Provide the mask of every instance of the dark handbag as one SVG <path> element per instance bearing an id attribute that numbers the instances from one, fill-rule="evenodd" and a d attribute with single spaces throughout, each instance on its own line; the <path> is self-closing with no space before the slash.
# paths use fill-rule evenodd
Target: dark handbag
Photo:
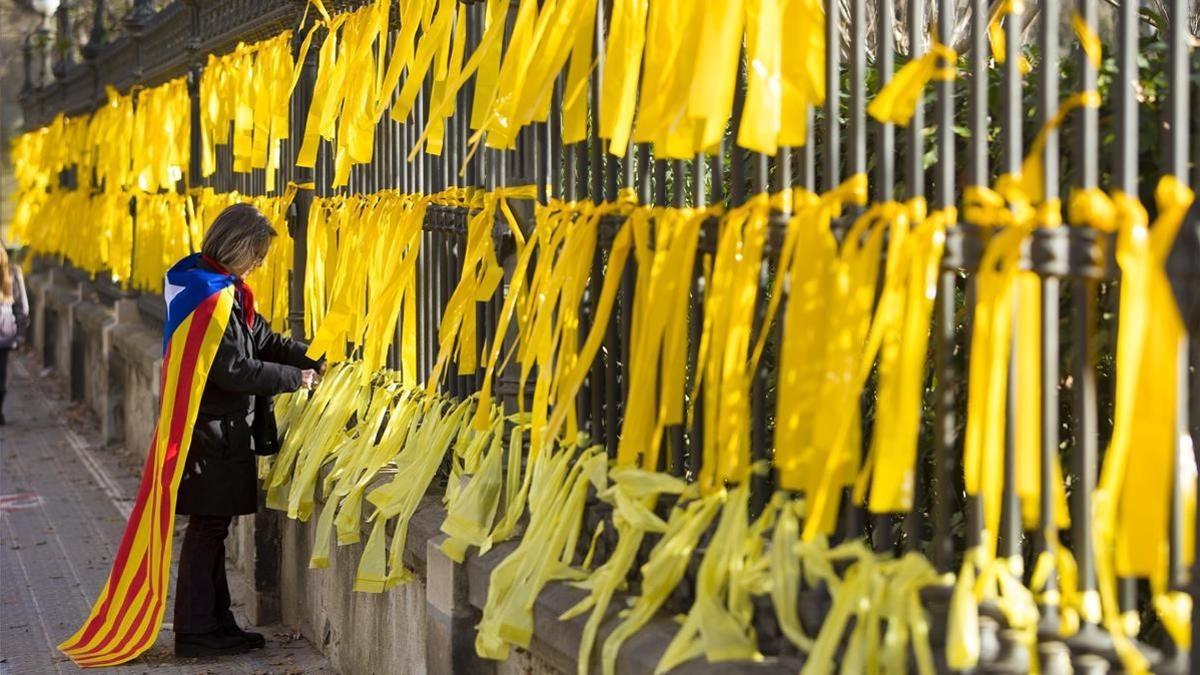
<path id="1" fill-rule="evenodd" d="M 252 429 L 252 451 L 257 456 L 269 456 L 277 454 L 280 449 L 277 426 L 273 408 L 273 397 L 265 396 L 254 396 L 254 415 Z"/>

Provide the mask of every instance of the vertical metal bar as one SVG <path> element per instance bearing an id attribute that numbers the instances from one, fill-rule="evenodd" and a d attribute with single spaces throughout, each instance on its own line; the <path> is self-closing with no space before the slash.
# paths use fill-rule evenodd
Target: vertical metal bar
<path id="1" fill-rule="evenodd" d="M 687 391 L 691 391 L 702 366 L 699 362 L 699 348 L 702 332 L 705 281 L 702 267 L 697 260 L 692 273 L 689 314 L 689 337 L 688 358 L 692 366 L 692 378 Z M 693 481 L 698 474 L 703 444 L 703 388 L 697 391 L 697 399 L 692 403 L 695 414 L 691 431 L 688 437 L 688 452 L 683 474 Z M 705 172 L 707 164 L 704 154 L 698 154 L 692 161 L 693 177 L 692 205 L 697 208 L 705 206 L 706 201 Z M 701 240 L 707 222 L 701 225 Z M 697 251 L 697 258 L 701 259 L 703 255 Z M 713 176 L 712 181 L 718 181 L 719 177 Z"/>
<path id="2" fill-rule="evenodd" d="M 987 186 L 990 182 L 988 155 L 988 80 L 989 76 L 987 42 L 989 0 L 971 0 L 971 39 L 969 102 L 968 108 L 970 137 L 967 154 L 967 179 L 970 186 Z M 976 496 L 967 499 L 968 523 L 966 542 L 968 548 L 980 545 L 984 524 L 984 517 L 981 500 Z M 964 301 L 963 352 L 970 354 L 971 336 L 976 302 L 976 276 L 972 274 L 967 278 Z M 964 246 L 978 240 L 979 230 L 972 222 L 963 232 Z M 942 308 L 944 321 L 952 321 L 954 305 L 948 301 Z M 943 279 L 943 290 L 951 290 L 951 286 Z"/>
<path id="3" fill-rule="evenodd" d="M 440 177 L 433 162 L 434 158 L 428 151 L 428 144 L 421 143 L 418 154 L 418 161 L 421 165 L 422 187 L 422 195 L 429 195 L 437 191 Z M 418 94 L 415 109 L 417 115 L 416 128 L 418 135 L 430 122 L 431 89 L 432 73 L 428 73 Z"/>
<path id="4" fill-rule="evenodd" d="M 1041 398 L 1040 505 L 1039 529 L 1034 541 L 1035 552 L 1056 555 L 1057 527 L 1054 510 L 1055 469 L 1058 462 L 1059 430 L 1059 310 L 1060 280 L 1052 274 L 1044 274 L 1041 279 Z M 1039 63 L 1039 124 L 1045 126 L 1056 112 L 1058 105 L 1058 84 L 1059 52 L 1057 34 L 1060 12 L 1059 0 L 1042 0 L 1038 39 L 1041 56 Z M 1058 131 L 1048 131 L 1043 154 L 1043 192 L 1048 203 L 1059 198 Z M 1058 632 L 1058 603 L 1050 600 L 1058 587 L 1057 572 L 1051 571 L 1046 580 L 1040 627 L 1049 634 Z"/>
<path id="5" fill-rule="evenodd" d="M 685 454 L 685 437 L 683 424 L 671 425 L 667 430 L 668 457 L 667 462 L 668 469 L 671 474 L 677 476 L 685 476 L 684 460 Z M 673 189 L 672 194 L 672 205 L 676 208 L 683 209 L 687 203 L 686 177 L 687 164 L 684 160 L 672 160 Z"/>
<path id="6" fill-rule="evenodd" d="M 440 207 L 425 210 L 425 220 L 433 225 L 430 233 L 432 266 L 437 280 L 437 314 L 434 318 L 433 344 L 438 346 L 438 351 L 443 350 L 437 337 L 451 295 L 454 291 L 456 279 L 450 275 L 449 246 L 449 236 L 444 229 L 448 215 Z M 457 183 L 455 152 L 460 145 L 455 117 L 444 119 L 444 141 L 441 154 L 432 158 L 438 183 L 434 192 L 443 192 Z M 456 396 L 458 388 L 456 372 L 448 367 L 445 371 L 439 386 L 447 395 Z M 454 30 L 467 30 L 467 26 L 455 24 Z M 432 113 L 433 105 L 432 97 L 427 109 Z"/>
<path id="7" fill-rule="evenodd" d="M 806 141 L 800 152 L 797 175 L 797 185 L 809 191 L 816 190 L 815 147 L 816 143 L 815 136 L 815 118 L 813 106 L 806 106 L 804 113 L 806 120 Z"/>
<path id="8" fill-rule="evenodd" d="M 767 436 L 767 388 L 770 369 L 766 359 L 760 359 L 753 377 L 751 392 L 751 462 L 767 459 L 770 440 Z M 764 255 L 760 265 L 759 291 L 756 302 L 754 325 L 761 328 L 766 321 L 767 290 L 770 286 L 770 256 Z M 751 479 L 750 513 L 754 517 L 761 513 L 769 497 L 769 474 L 753 473 Z M 752 189 L 756 195 L 766 192 L 768 187 L 769 164 L 767 154 L 751 153 L 753 165 Z M 770 235 L 770 224 L 768 220 L 768 238 Z"/>
<path id="9" fill-rule="evenodd" d="M 705 423 L 707 412 L 704 402 L 706 385 L 702 383 L 697 393 L 697 399 L 694 403 L 693 435 L 691 441 L 692 452 L 689 458 L 689 472 L 694 477 L 698 475 L 705 439 Z M 695 273 L 694 302 L 693 313 L 696 319 L 693 323 L 692 344 L 695 351 L 692 358 L 697 374 L 703 367 L 699 360 L 699 347 L 703 317 L 704 299 L 708 282 L 702 264 L 704 256 L 700 255 Z M 725 193 L 723 185 L 724 174 L 724 141 L 718 145 L 715 153 L 707 158 L 709 175 L 708 202 L 714 204 L 723 204 L 725 200 Z M 716 219 L 709 219 L 704 225 L 704 232 L 713 234 L 712 238 L 715 242 Z"/>
<path id="10" fill-rule="evenodd" d="M 634 188 L 634 154 L 635 150 L 634 146 L 631 142 L 621 159 L 621 185 L 626 188 Z M 616 196 L 615 190 L 612 196 Z"/>
<path id="11" fill-rule="evenodd" d="M 866 16 L 865 0 L 850 0 L 851 11 L 850 22 L 850 108 L 848 124 L 850 137 L 849 146 L 848 170 L 851 176 L 866 172 L 866 120 L 865 116 L 866 72 L 866 51 L 865 38 L 867 21 Z M 829 84 L 835 84 L 837 80 L 831 80 Z"/>
<path id="12" fill-rule="evenodd" d="M 988 80 L 989 72 L 988 63 L 989 55 L 987 43 L 989 0 L 971 0 L 970 72 L 969 95 L 970 99 L 969 114 L 969 133 L 970 141 L 967 160 L 967 181 L 972 186 L 987 186 L 990 182 L 987 144 L 988 140 Z"/>
<path id="13" fill-rule="evenodd" d="M 872 195 L 876 201 L 891 201 L 894 197 L 895 165 L 895 132 L 893 124 L 872 122 L 876 136 L 875 174 Z M 880 89 L 891 81 L 894 68 L 894 0 L 876 0 L 877 13 L 876 68 Z M 909 2 L 910 5 L 920 5 L 920 2 Z M 915 58 L 915 54 L 910 54 L 910 58 Z M 914 119 L 913 126 L 918 123 Z"/>
<path id="14" fill-rule="evenodd" d="M 203 71 L 203 67 L 198 62 L 189 69 L 187 77 L 189 100 L 189 161 L 183 185 L 184 190 L 202 185 L 201 155 L 202 151 L 201 124 L 201 103 L 199 93 L 199 86 Z M 76 187 L 82 182 L 78 178 L 78 168 L 76 168 Z"/>
<path id="15" fill-rule="evenodd" d="M 289 323 L 293 339 L 306 339 L 306 325 L 304 307 L 304 292 L 306 285 L 307 242 L 307 225 L 313 201 L 313 190 L 297 190 L 293 202 L 294 219 L 292 224 L 293 252 L 293 268 L 289 298 Z M 303 113 L 307 111 L 311 102 L 313 84 L 316 74 L 315 51 L 303 64 L 289 108 L 289 152 L 284 155 L 297 183 L 310 183 L 313 179 L 313 168 L 296 166 L 296 155 L 299 151 L 299 145 L 294 139 L 303 138 L 307 116 Z M 292 46 L 298 50 L 299 42 Z"/>
<path id="16" fill-rule="evenodd" d="M 687 164 L 685 160 L 677 159 L 671 162 L 672 176 L 672 205 L 676 208 L 683 208 L 686 206 L 688 193 L 686 188 L 687 170 Z"/>
<path id="17" fill-rule="evenodd" d="M 403 151 L 403 135 L 402 126 L 389 116 L 384 118 L 388 134 L 385 149 L 388 159 L 388 187 L 394 189 L 399 193 L 404 193 L 400 178 L 404 160 Z M 405 347 L 402 327 L 403 319 L 401 314 L 393 327 L 391 367 L 399 372 L 402 368 L 402 355 Z M 389 30 L 389 49 L 396 49 L 397 33 L 393 30 Z M 405 302 L 413 302 L 414 298 L 419 298 L 423 289 L 417 288 L 415 296 L 408 297 Z M 418 265 L 422 251 L 418 248 Z M 394 92 L 391 101 L 395 100 L 397 93 Z"/>
<path id="18" fill-rule="evenodd" d="M 1193 442 L 1200 437 L 1200 335 L 1194 323 L 1190 326 L 1191 332 L 1191 345 L 1189 351 L 1192 374 L 1188 404 L 1189 408 L 1188 421 Z M 1192 563 L 1189 593 L 1192 599 L 1191 626 L 1191 647 L 1188 657 L 1188 668 L 1193 671 L 1200 662 L 1200 602 L 1196 602 L 1200 594 L 1200 557 L 1196 557 Z M 1200 226 L 1200 202 L 1193 201 L 1190 212 L 1190 227 L 1194 233 Z M 1191 186 L 1195 188 L 1200 185 L 1200 162 L 1193 160 L 1192 167 Z M 1200 92 L 1193 88 L 1192 110 L 1200 110 Z M 1200 533 L 1200 521 L 1193 522 L 1192 541 L 1197 541 L 1196 535 Z M 1193 256 L 1192 263 L 1194 270 L 1195 260 Z"/>
<path id="19" fill-rule="evenodd" d="M 1190 326 L 1191 345 L 1189 351 L 1192 372 L 1191 387 L 1188 399 L 1188 422 L 1193 443 L 1200 438 L 1200 333 L 1193 322 Z M 1192 564 L 1189 593 L 1192 599 L 1191 628 L 1191 648 L 1188 660 L 1188 667 L 1193 671 L 1200 662 L 1200 601 L 1200 557 L 1195 557 Z M 1200 188 L 1200 159 L 1200 146 L 1196 145 L 1197 135 L 1193 133 L 1193 151 L 1197 152 L 1197 156 L 1191 158 L 1192 169 L 1190 185 L 1193 190 Z M 1185 231 L 1190 228 L 1193 237 L 1200 226 L 1200 201 L 1193 201 L 1188 218 L 1190 225 L 1184 224 Z M 1191 111 L 1200 110 L 1200 88 L 1192 87 Z M 1185 273 L 1193 273 L 1197 263 L 1194 248 L 1189 267 Z M 1200 519 L 1193 523 L 1193 542 L 1200 531 Z M 1200 65 L 1193 60 L 1193 67 Z M 1196 75 L 1193 68 L 1192 76 Z"/>
<path id="20" fill-rule="evenodd" d="M 847 175 L 854 176 L 866 172 L 866 130 L 865 107 L 866 79 L 866 55 L 865 38 L 867 22 L 865 0 L 850 0 L 849 30 L 850 34 L 849 57 L 849 107 L 847 124 L 849 133 L 847 167 Z M 841 535 L 849 539 L 861 536 L 865 530 L 865 510 L 851 501 L 849 491 L 843 490 L 843 514 Z M 827 87 L 832 84 L 831 92 L 840 92 L 839 80 L 827 80 Z M 837 117 L 826 120 L 835 122 L 827 126 L 837 126 Z M 832 95 L 835 100 L 840 96 Z M 832 145 L 829 150 L 834 151 Z"/>
<path id="21" fill-rule="evenodd" d="M 562 170 L 562 186 L 560 194 L 568 201 L 574 201 L 580 198 L 580 193 L 577 188 L 578 175 L 577 170 L 578 165 L 577 152 L 582 144 L 575 143 L 562 146 L 563 161 Z M 561 109 L 563 102 L 563 75 L 560 76 L 556 83 L 556 93 L 555 104 L 556 110 L 555 115 L 560 123 L 558 137 L 561 141 Z"/>
<path id="22" fill-rule="evenodd" d="M 587 144 L 586 140 L 565 146 L 564 178 L 565 200 L 572 202 L 583 199 L 586 194 Z M 575 402 L 580 429 L 587 432 L 591 431 L 589 413 L 591 409 L 590 398 L 590 377 L 580 389 Z M 589 298 L 580 302 L 579 307 L 566 310 L 577 309 L 580 315 L 580 335 L 578 340 L 581 345 L 590 329 L 590 311 Z"/>
<path id="23" fill-rule="evenodd" d="M 893 124 L 870 121 L 875 137 L 875 169 L 871 193 L 876 202 L 885 202 L 894 200 L 895 166 L 895 130 Z M 894 68 L 894 0 L 876 0 L 876 72 L 880 89 L 891 82 Z M 872 546 L 876 551 L 883 552 L 893 547 L 891 535 L 893 516 L 889 514 L 875 514 L 872 518 Z M 910 52 L 910 58 L 916 58 L 915 54 Z"/>
<path id="24" fill-rule="evenodd" d="M 600 95 L 604 68 L 604 52 L 605 16 L 603 3 L 597 3 L 594 29 L 593 54 L 596 65 L 590 77 L 591 119 L 589 134 L 590 161 L 589 166 L 590 190 L 589 197 L 597 204 L 604 200 L 604 156 L 601 140 L 598 136 Z M 604 427 L 604 406 L 606 385 L 602 358 L 599 354 L 594 360 L 591 368 L 589 394 L 591 399 L 590 434 L 593 442 L 603 442 L 606 434 Z M 599 244 L 595 251 L 590 279 L 589 298 L 590 309 L 589 324 L 595 321 L 595 312 L 600 293 L 604 267 L 604 252 Z"/>
<path id="25" fill-rule="evenodd" d="M 1072 308 L 1075 350 L 1072 366 L 1073 389 L 1072 416 L 1075 421 L 1075 442 L 1072 454 L 1071 472 L 1075 484 L 1071 496 L 1071 541 L 1078 567 L 1077 584 L 1084 597 L 1094 597 L 1097 591 L 1092 536 L 1092 496 L 1097 478 L 1098 450 L 1098 425 L 1093 330 L 1095 325 L 1094 304 L 1096 300 L 1096 282 L 1084 275 L 1078 275 L 1072 295 Z M 1077 113 L 1079 122 L 1078 165 L 1077 172 L 1081 188 L 1095 188 L 1098 182 L 1098 110 L 1086 106 Z M 1097 91 L 1097 73 L 1087 55 L 1080 50 L 1079 63 L 1082 91 Z M 1078 0 L 1077 9 L 1084 23 L 1095 31 L 1097 24 L 1096 0 Z"/>
<path id="26" fill-rule="evenodd" d="M 394 145 L 395 173 L 392 184 L 404 195 L 412 195 L 413 191 L 410 183 L 408 167 L 408 125 L 400 121 L 393 120 L 389 117 L 395 137 Z M 415 350 L 420 350 L 420 333 L 421 317 L 425 315 L 426 308 L 425 297 L 427 289 L 420 285 L 420 275 L 416 273 L 415 294 L 407 300 L 416 302 L 416 323 Z M 392 348 L 395 352 L 396 369 L 402 368 L 402 356 L 405 346 L 402 327 L 403 315 L 397 319 L 394 329 L 396 334 L 392 338 Z M 416 270 L 420 270 L 427 254 L 424 246 L 420 246 L 416 260 Z M 425 375 L 420 372 L 420 362 L 413 364 L 416 377 L 421 378 Z M 394 103 L 401 92 L 396 91 L 392 95 L 390 103 Z M 391 47 L 395 49 L 399 47 L 394 39 Z M 417 244 L 424 244 L 424 240 L 419 239 Z"/>
<path id="27" fill-rule="evenodd" d="M 919 98 L 913 116 L 906 129 L 906 157 L 905 178 L 907 193 L 910 198 L 925 196 L 924 145 L 925 115 L 924 105 Z M 926 22 L 924 12 L 925 3 L 909 1 L 908 6 L 908 23 L 910 54 L 910 59 L 917 59 L 927 51 L 925 43 Z"/>
<path id="28" fill-rule="evenodd" d="M 826 2 L 825 33 L 825 80 L 828 93 L 825 98 L 823 128 L 824 136 L 823 149 L 822 184 L 824 190 L 831 190 L 839 184 L 841 175 L 840 160 L 840 112 L 839 99 L 841 70 L 840 59 L 841 36 L 840 29 L 840 4 L 838 0 Z"/>
<path id="29" fill-rule="evenodd" d="M 645 205 L 653 203 L 654 191 L 657 187 L 652 177 L 660 162 L 651 158 L 651 146 L 647 143 L 637 144 L 637 176 L 635 182 L 637 189 L 639 203 Z"/>
<path id="30" fill-rule="evenodd" d="M 1189 125 L 1189 61 L 1188 34 L 1189 0 L 1171 0 L 1168 9 L 1168 71 L 1169 91 L 1167 111 L 1168 158 L 1168 171 L 1186 185 L 1189 179 L 1189 143 L 1194 142 Z M 1176 444 L 1171 502 L 1172 511 L 1171 528 L 1170 582 L 1176 589 L 1188 586 L 1188 572 L 1185 548 L 1187 544 L 1185 495 L 1189 488 L 1186 482 L 1191 477 L 1183 470 L 1185 457 L 1193 452 L 1189 421 L 1189 343 L 1186 335 L 1181 338 L 1178 357 L 1177 375 Z"/>
<path id="31" fill-rule="evenodd" d="M 410 125 L 406 122 L 399 122 L 399 155 L 400 159 L 397 178 L 401 191 L 405 194 L 412 194 L 415 192 L 412 180 L 412 175 L 411 164 L 408 160 L 408 154 L 411 148 L 410 141 Z"/>
<path id="32" fill-rule="evenodd" d="M 436 279 L 435 283 L 437 291 L 434 314 L 431 318 L 431 342 L 435 345 L 439 344 L 437 337 L 447 304 L 459 278 L 459 271 L 453 267 L 451 258 L 453 242 L 450 235 L 439 227 L 430 233 L 432 241 L 432 260 Z M 452 395 L 465 395 L 465 382 L 458 377 L 457 364 L 452 368 L 448 368 L 445 377 L 445 388 L 449 389 Z M 443 217 L 438 213 L 432 217 L 439 220 Z M 431 218 L 427 212 L 426 219 Z"/>
<path id="33" fill-rule="evenodd" d="M 422 278 L 425 290 L 423 293 L 426 306 L 424 321 L 423 341 L 426 346 L 423 362 L 425 372 L 432 374 L 438 351 L 437 328 L 440 312 L 440 304 L 443 294 L 439 276 L 440 258 L 437 251 L 437 238 L 435 233 L 428 229 L 428 221 L 422 224 L 423 246 L 433 254 L 426 257 Z M 426 89 L 423 85 L 418 92 L 408 124 L 410 136 L 409 153 L 415 146 L 426 121 L 425 110 Z M 411 174 L 414 192 L 422 196 L 429 195 L 429 174 L 425 157 L 424 145 L 410 162 Z M 445 387 L 444 379 L 435 384 L 439 391 Z"/>
<path id="34" fill-rule="evenodd" d="M 795 154 L 792 147 L 780 147 L 776 159 L 776 169 L 773 175 L 772 192 L 780 192 L 794 187 L 795 173 L 794 175 L 793 166 Z"/>
<path id="35" fill-rule="evenodd" d="M 780 194 L 789 193 L 794 186 L 795 177 L 793 171 L 794 154 L 792 147 L 780 147 L 774 160 L 773 191 Z M 788 270 L 783 266 L 780 254 L 791 215 L 792 200 L 790 196 L 782 202 L 782 207 L 778 215 L 783 227 L 777 227 L 772 223 L 769 232 L 770 240 L 772 244 L 771 251 L 776 275 L 788 275 Z M 779 421 L 776 415 L 780 383 L 779 376 L 778 356 L 768 364 L 764 365 L 766 382 L 775 384 L 769 391 L 769 395 L 756 403 L 764 408 L 764 415 L 769 414 L 773 417 L 772 433 Z M 774 319 L 770 329 L 768 344 L 777 356 L 783 339 L 783 322 L 788 301 L 789 286 L 785 283 L 779 286 L 781 295 Z M 777 489 L 776 472 L 771 472 L 768 477 L 772 488 Z M 774 438 L 764 438 L 769 447 L 774 447 Z"/>
<path id="36" fill-rule="evenodd" d="M 617 379 L 618 316 L 610 316 L 605 332 L 603 372 L 604 410 L 604 441 L 610 458 L 616 456 L 620 416 L 619 407 L 623 398 Z M 603 151 L 604 141 L 596 136 L 597 152 L 601 154 L 603 164 L 597 162 L 594 169 L 598 172 L 603 171 L 602 195 L 605 200 L 613 200 L 617 193 L 620 159 Z M 604 52 L 605 32 L 604 12 L 606 3 L 600 2 L 597 7 L 596 37 L 594 43 L 598 55 Z M 611 263 L 611 258 L 608 254 L 612 249 L 609 241 L 610 250 L 605 253 L 603 274 L 623 274 L 623 270 L 613 270 L 608 267 Z M 597 92 L 601 90 L 599 78 L 597 78 Z"/>
<path id="37" fill-rule="evenodd" d="M 943 269 L 939 275 L 934 317 L 933 340 L 934 375 L 933 479 L 929 484 L 932 502 L 933 538 L 930 558 L 939 572 L 948 572 L 952 565 L 953 551 L 950 533 L 950 517 L 954 506 L 951 488 L 957 468 L 954 452 L 956 439 L 955 384 L 956 379 L 952 356 L 955 340 L 955 295 L 957 283 L 957 271 Z M 941 210 L 955 205 L 954 81 L 942 80 L 936 86 L 937 139 L 936 192 L 935 206 Z M 955 6 L 943 1 L 938 8 L 938 42 L 949 45 L 953 39 Z M 907 537 L 909 551 L 915 549 L 918 538 L 911 530 Z M 951 67 L 957 64 L 940 64 Z"/>
<path id="38" fill-rule="evenodd" d="M 464 170 L 467 153 L 467 141 L 470 136 L 469 124 L 471 92 L 465 87 L 457 93 L 456 110 L 451 124 L 455 129 L 455 144 L 450 158 L 452 182 L 454 186 L 468 186 L 471 182 L 470 173 Z M 459 210 L 455 208 L 444 213 L 441 220 L 449 228 L 441 233 L 442 244 L 434 253 L 443 258 L 443 264 L 453 282 L 462 277 L 461 265 L 456 253 L 461 241 L 457 234 L 460 223 L 464 224 L 468 216 L 467 209 Z M 458 400 L 470 394 L 467 384 L 468 380 L 459 373 L 457 363 L 447 363 L 447 377 L 452 387 L 452 393 Z M 473 51 L 478 43 L 477 13 L 472 6 L 468 11 L 466 25 L 468 50 Z"/>
<path id="39" fill-rule="evenodd" d="M 546 146 L 544 158 L 545 170 L 545 178 L 547 182 L 547 197 L 556 198 L 562 195 L 561 169 L 563 152 L 561 140 L 562 136 L 562 84 L 561 78 L 555 80 L 550 120 L 547 126 Z"/>
<path id="40" fill-rule="evenodd" d="M 716 153 L 709 157 L 709 166 L 708 168 L 710 177 L 709 202 L 715 204 L 724 203 L 726 199 L 724 184 L 725 173 L 724 162 L 724 143 L 721 143 Z"/>
<path id="41" fill-rule="evenodd" d="M 1118 76 L 1114 81 L 1116 123 L 1115 136 L 1117 147 L 1117 163 L 1113 171 L 1114 179 L 1118 188 L 1128 194 L 1136 197 L 1139 192 L 1138 159 L 1138 105 L 1140 75 L 1138 63 L 1139 55 L 1139 2 L 1126 2 L 1119 5 L 1117 26 L 1118 38 Z M 1137 611 L 1137 581 L 1131 578 L 1123 578 L 1120 582 L 1119 606 L 1122 612 Z"/>
<path id="42" fill-rule="evenodd" d="M 746 76 L 743 66 L 744 51 L 739 57 L 731 124 L 733 135 L 730 141 L 730 202 L 732 206 L 742 205 L 746 200 L 746 151 L 736 141 L 736 136 L 740 127 L 743 107 L 745 102 Z"/>
<path id="43" fill-rule="evenodd" d="M 624 416 L 624 410 L 629 397 L 630 358 L 631 354 L 633 306 L 637 269 L 636 263 L 631 255 L 626 261 L 620 272 L 622 279 L 619 297 L 619 310 L 617 322 L 610 322 L 609 337 L 614 339 L 616 344 L 609 342 L 609 355 L 615 352 L 620 355 L 619 368 L 614 368 L 617 364 L 609 364 L 615 376 L 619 375 L 620 387 L 619 401 L 610 399 L 615 415 L 610 414 L 613 432 L 609 434 L 610 447 L 615 453 L 616 430 Z M 633 190 L 635 181 L 633 159 L 636 150 L 631 143 L 621 159 L 623 187 L 627 190 Z M 619 270 L 608 269 L 607 273 L 611 274 Z"/>
<path id="44" fill-rule="evenodd" d="M 574 145 L 572 154 L 573 164 L 571 168 L 575 179 L 570 182 L 574 185 L 576 199 L 591 199 L 590 186 L 590 151 L 588 138 Z"/>
<path id="45" fill-rule="evenodd" d="M 656 159 L 653 163 L 653 177 L 652 204 L 662 206 L 667 204 L 668 160 Z"/>
<path id="46" fill-rule="evenodd" d="M 576 155 L 580 144 L 572 144 L 564 147 L 566 158 L 563 167 L 564 172 L 563 183 L 563 196 L 568 201 L 575 201 L 580 197 L 577 188 L 578 179 Z"/>
<path id="47" fill-rule="evenodd" d="M 1002 67 L 1001 102 L 1001 127 L 1002 163 L 1007 173 L 1019 174 L 1022 158 L 1022 84 L 1019 68 L 1021 37 L 1021 14 L 1015 4 L 1013 11 L 1002 20 L 1006 38 L 1006 58 Z M 1007 432 L 1005 436 L 1004 483 L 1002 498 L 1002 514 L 998 542 L 999 557 L 1011 558 L 1020 554 L 1021 523 L 1019 502 L 1014 488 L 1016 473 L 1014 440 L 1015 436 L 1014 413 L 1016 408 L 1015 363 L 1014 353 L 1009 356 L 1009 368 L 1007 417 Z M 1013 345 L 1015 342 L 1017 317 L 1014 316 Z"/>

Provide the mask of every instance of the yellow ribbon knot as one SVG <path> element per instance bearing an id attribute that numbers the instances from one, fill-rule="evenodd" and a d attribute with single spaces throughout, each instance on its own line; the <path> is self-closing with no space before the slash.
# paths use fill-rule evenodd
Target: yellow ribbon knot
<path id="1" fill-rule="evenodd" d="M 1098 188 L 1072 189 L 1068 204 L 1068 219 L 1073 225 L 1089 227 L 1104 232 L 1114 232 L 1117 226 L 1118 212 L 1114 200 Z"/>

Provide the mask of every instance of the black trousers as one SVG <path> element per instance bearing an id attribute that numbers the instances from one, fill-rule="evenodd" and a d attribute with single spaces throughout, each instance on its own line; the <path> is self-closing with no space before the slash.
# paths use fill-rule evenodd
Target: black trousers
<path id="1" fill-rule="evenodd" d="M 225 540 L 232 520 L 232 516 L 212 516 L 190 515 L 183 540 L 179 563 L 175 600 L 174 629 L 175 633 L 196 634 L 236 627 L 236 622 L 230 609 L 231 601 L 225 566 Z"/>
<path id="2" fill-rule="evenodd" d="M 12 350 L 8 348 L 0 348 L 0 415 L 3 415 L 3 407 L 7 384 L 7 376 L 9 354 Z"/>

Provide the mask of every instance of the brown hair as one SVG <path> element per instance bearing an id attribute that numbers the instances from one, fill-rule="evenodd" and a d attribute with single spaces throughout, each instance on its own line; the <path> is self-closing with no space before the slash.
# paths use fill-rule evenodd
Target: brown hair
<path id="1" fill-rule="evenodd" d="M 12 274 L 10 268 L 10 263 L 7 251 L 4 247 L 2 242 L 0 242 L 0 302 L 11 303 L 13 299 L 12 280 Z"/>
<path id="2" fill-rule="evenodd" d="M 244 273 L 266 256 L 273 239 L 278 234 L 267 218 L 253 205 L 239 202 L 224 209 L 216 218 L 204 237 L 201 249 L 203 254 L 215 260 L 230 271 L 239 274 Z"/>

